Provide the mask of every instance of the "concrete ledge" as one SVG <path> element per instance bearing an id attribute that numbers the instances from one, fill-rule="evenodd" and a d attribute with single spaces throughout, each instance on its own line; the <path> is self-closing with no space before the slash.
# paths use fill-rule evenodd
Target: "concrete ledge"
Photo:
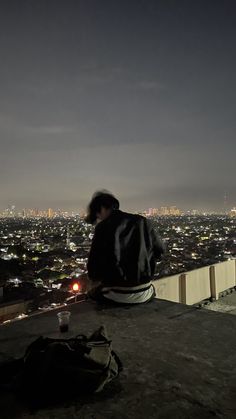
<path id="1" fill-rule="evenodd" d="M 13 318 L 20 314 L 25 313 L 23 312 L 27 311 L 28 306 L 31 302 L 31 300 L 26 300 L 28 301 L 22 300 L 15 300 L 17 301 L 12 301 L 0 304 L 0 322 L 4 321 L 4 320 Z"/>

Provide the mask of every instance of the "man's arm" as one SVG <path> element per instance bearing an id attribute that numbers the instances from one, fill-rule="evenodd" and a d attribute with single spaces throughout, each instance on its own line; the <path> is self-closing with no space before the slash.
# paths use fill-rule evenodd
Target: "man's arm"
<path id="1" fill-rule="evenodd" d="M 166 249 L 166 248 L 158 233 L 155 232 L 154 228 L 152 228 L 151 231 L 152 246 L 154 255 L 156 259 L 160 259 L 163 254 L 165 253 Z"/>
<path id="2" fill-rule="evenodd" d="M 161 239 L 158 233 L 156 232 L 152 223 L 150 220 L 147 220 L 147 222 L 149 233 L 153 254 L 156 259 L 160 259 L 162 255 L 166 252 L 166 247 L 162 240 Z"/>

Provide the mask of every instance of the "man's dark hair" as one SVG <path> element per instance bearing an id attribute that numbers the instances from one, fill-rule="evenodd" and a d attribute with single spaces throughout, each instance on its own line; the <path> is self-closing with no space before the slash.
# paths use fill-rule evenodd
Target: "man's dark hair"
<path id="1" fill-rule="evenodd" d="M 97 191 L 93 196 L 91 201 L 88 206 L 87 211 L 87 217 L 86 215 L 85 221 L 91 224 L 94 224 L 97 218 L 97 213 L 99 213 L 100 212 L 102 207 L 104 207 L 107 209 L 115 210 L 119 209 L 119 201 L 110 193 L 106 191 Z"/>

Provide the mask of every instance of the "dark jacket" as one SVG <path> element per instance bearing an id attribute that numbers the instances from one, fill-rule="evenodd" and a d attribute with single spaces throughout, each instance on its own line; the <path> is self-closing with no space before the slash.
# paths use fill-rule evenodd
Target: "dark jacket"
<path id="1" fill-rule="evenodd" d="M 110 286 L 134 286 L 144 284 L 151 280 L 155 271 L 155 263 L 161 256 L 164 251 L 164 247 L 160 239 L 153 229 L 151 222 L 144 217 L 139 215 L 126 213 L 119 210 L 114 210 L 108 218 L 102 221 L 96 226 L 87 265 L 89 279 L 97 281 L 101 281 L 103 285 Z"/>

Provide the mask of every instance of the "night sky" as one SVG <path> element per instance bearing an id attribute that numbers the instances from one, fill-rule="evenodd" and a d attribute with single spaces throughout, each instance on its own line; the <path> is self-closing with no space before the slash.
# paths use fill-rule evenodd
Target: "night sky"
<path id="1" fill-rule="evenodd" d="M 0 0 L 0 209 L 14 204 L 18 207 L 78 209 L 85 207 L 93 192 L 98 189 L 108 189 L 120 199 L 122 208 L 130 211 L 166 205 L 176 205 L 183 209 L 222 210 L 226 191 L 229 207 L 236 205 L 235 178 L 236 137 L 236 1 L 212 0 L 145 0 L 76 0 L 39 0 Z"/>

